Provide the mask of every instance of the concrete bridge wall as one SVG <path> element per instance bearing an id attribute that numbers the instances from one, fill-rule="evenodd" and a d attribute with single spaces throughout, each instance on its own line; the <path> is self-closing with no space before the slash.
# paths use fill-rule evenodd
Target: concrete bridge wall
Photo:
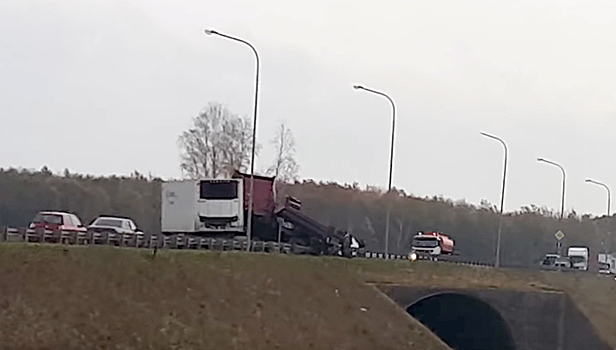
<path id="1" fill-rule="evenodd" d="M 442 295 L 456 295 L 469 296 L 484 302 L 496 311 L 505 322 L 506 326 L 512 337 L 517 350 L 579 350 L 583 349 L 604 350 L 612 349 L 607 343 L 600 339 L 591 323 L 581 312 L 567 295 L 561 292 L 532 292 L 489 289 L 459 289 L 425 288 L 385 285 L 378 288 L 406 310 L 413 305 L 428 298 L 435 300 Z M 481 322 L 499 322 L 499 319 L 486 319 Z M 466 315 L 471 319 L 473 311 L 469 310 Z M 459 310 L 463 310 L 462 304 Z"/>

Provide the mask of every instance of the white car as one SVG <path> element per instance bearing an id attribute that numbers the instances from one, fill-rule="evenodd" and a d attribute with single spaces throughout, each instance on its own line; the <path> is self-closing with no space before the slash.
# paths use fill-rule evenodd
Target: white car
<path id="1" fill-rule="evenodd" d="M 88 227 L 88 231 L 91 236 L 91 242 L 95 244 L 100 243 L 119 245 L 131 245 L 131 243 L 138 246 L 138 242 L 143 240 L 143 232 L 140 231 L 132 220 L 128 218 L 108 216 L 100 216 L 93 221 Z"/>

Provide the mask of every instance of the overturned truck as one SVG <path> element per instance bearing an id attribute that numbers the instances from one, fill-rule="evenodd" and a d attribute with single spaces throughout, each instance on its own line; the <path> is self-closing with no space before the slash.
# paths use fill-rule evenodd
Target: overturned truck
<path id="1" fill-rule="evenodd" d="M 283 204 L 277 204 L 273 177 L 254 176 L 254 196 L 251 192 L 250 175 L 237 172 L 229 179 L 213 179 L 170 181 L 162 184 L 161 228 L 164 235 L 169 236 L 207 237 L 212 238 L 231 239 L 246 236 L 248 220 L 251 220 L 252 241 L 277 241 L 291 244 L 294 252 L 318 255 L 340 255 L 348 257 L 354 256 L 365 247 L 363 242 L 349 234 L 321 224 L 301 211 L 301 201 L 288 197 Z M 252 194 L 252 215 L 248 218 L 250 198 Z"/>

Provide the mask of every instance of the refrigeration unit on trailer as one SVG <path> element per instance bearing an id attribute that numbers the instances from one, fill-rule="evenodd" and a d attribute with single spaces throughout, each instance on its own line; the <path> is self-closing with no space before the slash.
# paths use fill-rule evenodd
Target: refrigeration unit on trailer
<path id="1" fill-rule="evenodd" d="M 244 233 L 244 200 L 243 181 L 239 179 L 205 179 L 200 181 L 191 180 L 166 182 L 162 184 L 162 192 L 161 225 L 163 234 L 183 233 L 200 234 Z"/>

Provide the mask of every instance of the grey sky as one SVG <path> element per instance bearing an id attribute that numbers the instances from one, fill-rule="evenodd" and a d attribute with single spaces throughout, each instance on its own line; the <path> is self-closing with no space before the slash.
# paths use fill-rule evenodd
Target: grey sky
<path id="1" fill-rule="evenodd" d="M 295 133 L 301 177 L 386 186 L 391 109 L 385 99 L 351 89 L 357 83 L 389 93 L 399 108 L 394 179 L 395 186 L 417 195 L 440 195 L 477 203 L 482 199 L 498 203 L 503 150 L 497 142 L 480 137 L 479 130 L 503 137 L 510 147 L 510 172 L 506 210 L 513 210 L 530 203 L 559 208 L 561 178 L 558 169 L 535 162 L 538 155 L 562 163 L 568 171 L 567 208 L 603 215 L 605 208 L 605 190 L 583 182 L 587 176 L 611 184 L 616 192 L 616 163 L 612 159 L 616 121 L 616 36 L 616 2 L 594 0 L 498 1 L 494 0 L 368 1 L 318 0 L 307 2 L 276 0 L 244 1 L 62 0 L 5 0 L 0 3 L 0 109 L 3 123 L 0 132 L 0 166 L 39 168 L 45 164 L 58 172 L 65 168 L 90 174 L 127 174 L 134 169 L 166 177 L 179 177 L 177 136 L 208 101 L 220 101 L 239 114 L 251 114 L 255 62 L 248 48 L 223 39 L 203 36 L 202 29 L 209 27 L 250 40 L 262 56 L 262 89 L 257 141 L 264 146 L 256 167 L 265 170 L 273 157 L 269 146 L 276 124 L 285 120 Z"/>

